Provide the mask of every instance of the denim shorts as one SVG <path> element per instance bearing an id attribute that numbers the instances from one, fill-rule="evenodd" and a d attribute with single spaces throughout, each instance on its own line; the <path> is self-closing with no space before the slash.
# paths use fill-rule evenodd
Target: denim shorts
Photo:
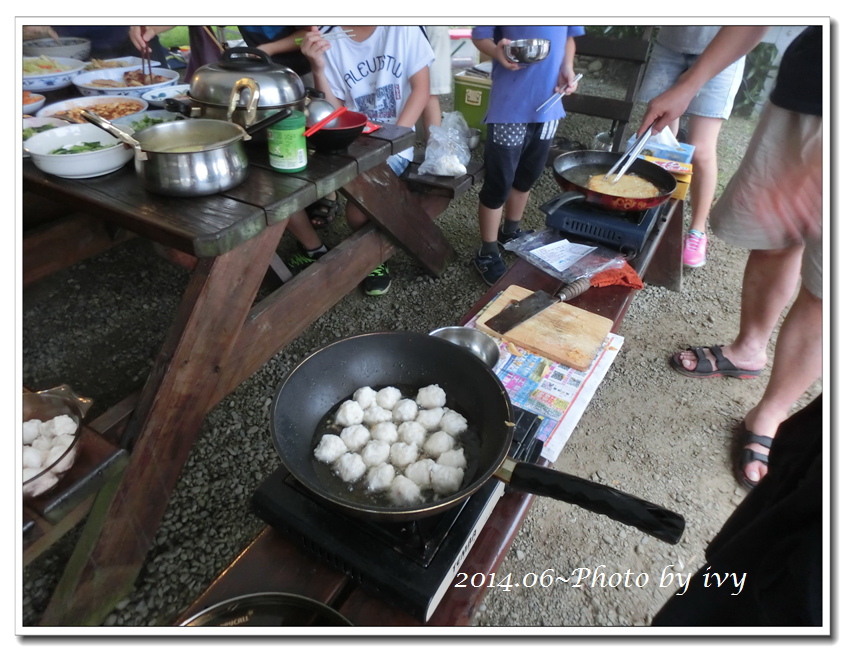
<path id="1" fill-rule="evenodd" d="M 743 56 L 705 84 L 692 100 L 685 114 L 713 118 L 728 119 L 731 113 L 735 97 L 742 81 L 745 60 Z M 655 42 L 637 98 L 640 102 L 647 102 L 668 89 L 676 82 L 680 75 L 691 67 L 699 55 L 678 53 Z"/>
<path id="2" fill-rule="evenodd" d="M 409 165 L 411 161 L 397 154 L 392 154 L 386 161 L 389 166 L 398 177 L 401 177 Z"/>

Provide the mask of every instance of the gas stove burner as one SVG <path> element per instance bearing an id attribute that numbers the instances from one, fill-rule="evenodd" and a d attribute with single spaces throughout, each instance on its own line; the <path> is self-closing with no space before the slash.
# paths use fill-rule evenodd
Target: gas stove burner
<path id="1" fill-rule="evenodd" d="M 559 196 L 542 205 L 541 209 L 546 215 L 546 226 L 558 230 L 564 235 L 578 240 L 604 245 L 619 251 L 631 260 L 638 255 L 651 233 L 665 204 L 643 211 L 616 211 L 583 201 L 572 201 L 559 206 Z"/>
<path id="2" fill-rule="evenodd" d="M 416 521 L 400 522 L 373 521 L 351 515 L 320 501 L 294 478 L 284 466 L 280 466 L 258 488 L 252 496 L 252 510 L 257 516 L 329 565 L 349 575 L 364 588 L 401 607 L 424 622 L 431 617 L 504 491 L 504 484 L 492 478 L 457 507 Z M 534 463 L 538 460 L 543 442 L 535 438 L 542 418 L 514 406 L 516 422 L 510 455 L 519 460 Z"/>

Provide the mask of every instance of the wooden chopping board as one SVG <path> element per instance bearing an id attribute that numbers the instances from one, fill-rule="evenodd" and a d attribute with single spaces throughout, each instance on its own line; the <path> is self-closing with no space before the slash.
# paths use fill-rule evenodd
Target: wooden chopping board
<path id="1" fill-rule="evenodd" d="M 515 344 L 533 353 L 581 371 L 589 367 L 612 327 L 612 320 L 562 302 L 558 302 L 509 331 L 505 336 L 486 326 L 486 321 L 497 314 L 512 302 L 521 300 L 533 292 L 517 285 L 511 285 L 494 300 L 478 319 L 475 325 L 477 329 Z"/>

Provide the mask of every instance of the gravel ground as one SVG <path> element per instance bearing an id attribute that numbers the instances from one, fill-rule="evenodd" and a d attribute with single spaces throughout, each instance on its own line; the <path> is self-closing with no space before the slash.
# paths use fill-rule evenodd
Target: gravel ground
<path id="1" fill-rule="evenodd" d="M 491 590 L 474 621 L 477 626 L 645 626 L 674 589 L 658 586 L 663 570 L 686 573 L 701 565 L 704 547 L 745 494 L 729 473 L 728 442 L 732 429 L 760 397 L 769 374 L 754 382 L 723 379 L 704 383 L 677 375 L 666 363 L 672 351 L 691 345 L 726 342 L 736 333 L 744 252 L 712 239 L 707 266 L 687 273 L 681 293 L 648 286 L 638 294 L 622 327 L 625 344 L 555 466 L 559 469 L 605 483 L 685 514 L 688 526 L 682 541 L 673 547 L 618 523 L 563 503 L 538 497 L 498 574 L 519 578 L 551 568 L 559 575 L 581 568 L 649 576 L 645 587 L 592 586 Z M 469 263 L 477 241 L 476 188 L 454 202 L 439 223 L 459 254 L 440 279 L 430 278 L 403 252 L 390 261 L 395 283 L 387 296 L 372 299 L 354 291 L 260 369 L 208 415 L 135 588 L 106 619 L 105 626 L 143 627 L 169 625 L 263 527 L 246 507 L 250 494 L 279 463 L 268 433 L 268 412 L 273 392 L 285 373 L 303 356 L 337 338 L 380 329 L 423 331 L 454 323 L 486 289 Z M 185 271 L 152 254 L 150 245 L 139 239 L 62 272 L 26 291 L 23 298 L 23 382 L 39 390 L 65 382 L 96 401 L 93 415 L 144 381 L 188 277 Z M 23 624 L 36 625 L 78 532 L 70 532 L 61 543 L 24 571 Z M 721 141 L 721 174 L 725 181 L 739 162 L 755 122 L 735 117 L 726 123 Z M 544 217 L 536 207 L 559 192 L 549 170 L 537 184 L 525 219 L 528 227 L 542 228 Z M 606 126 L 574 115 L 562 127 L 565 137 L 584 143 Z M 343 219 L 324 232 L 330 246 L 347 233 Z M 821 390 L 819 381 L 800 402 L 804 405 Z"/>

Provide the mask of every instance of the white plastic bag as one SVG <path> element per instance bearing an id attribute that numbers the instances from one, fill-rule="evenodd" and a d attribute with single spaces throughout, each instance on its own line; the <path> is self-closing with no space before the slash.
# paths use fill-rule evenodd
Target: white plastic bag
<path id="1" fill-rule="evenodd" d="M 455 177 L 466 174 L 466 165 L 472 156 L 468 144 L 468 140 L 470 133 L 469 128 L 461 112 L 452 112 L 443 114 L 442 126 L 431 126 L 424 161 L 419 168 L 419 173 Z"/>
<path id="2" fill-rule="evenodd" d="M 648 139 L 646 145 L 656 146 L 673 149 L 677 149 L 680 148 L 680 144 L 669 127 L 666 127 L 656 134 L 651 135 Z M 633 145 L 636 139 L 635 133 L 628 140 L 628 148 Z"/>

